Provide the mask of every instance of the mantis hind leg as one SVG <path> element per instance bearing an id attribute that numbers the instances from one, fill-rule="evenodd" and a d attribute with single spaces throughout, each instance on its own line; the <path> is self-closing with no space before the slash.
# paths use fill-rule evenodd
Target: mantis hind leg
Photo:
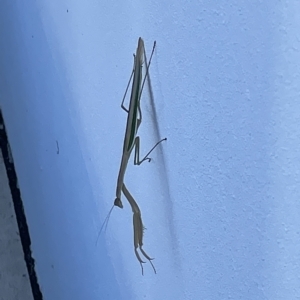
<path id="1" fill-rule="evenodd" d="M 134 60 L 134 65 L 133 69 L 131 73 L 131 75 L 126 88 L 122 101 L 121 106 L 122 109 L 124 110 L 128 113 L 129 113 L 129 109 L 127 109 L 124 105 L 125 98 L 130 84 L 132 78 L 134 73 L 135 67 L 135 58 Z M 133 56 L 135 57 L 135 55 Z"/>
<path id="2" fill-rule="evenodd" d="M 154 41 L 152 50 L 149 61 L 148 65 L 146 62 L 146 71 L 145 75 L 141 88 L 140 94 L 139 98 L 141 96 L 144 85 L 149 72 L 149 68 L 151 63 L 152 58 L 156 45 L 156 41 Z M 144 50 L 144 55 L 146 61 L 146 57 L 145 48 Z"/>

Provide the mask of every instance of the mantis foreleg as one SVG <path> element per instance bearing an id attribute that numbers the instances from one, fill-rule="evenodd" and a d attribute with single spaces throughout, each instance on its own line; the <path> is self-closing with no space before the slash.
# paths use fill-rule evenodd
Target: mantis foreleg
<path id="1" fill-rule="evenodd" d="M 152 266 L 155 273 L 156 273 L 156 270 L 152 262 L 153 258 L 150 258 L 147 254 L 143 249 L 143 235 L 145 227 L 143 225 L 141 216 L 141 212 L 138 205 L 126 187 L 123 183 L 122 190 L 123 194 L 124 194 L 131 206 L 133 214 L 134 239 L 134 248 L 136 256 L 140 263 L 142 270 L 142 275 L 143 273 L 143 268 L 142 264 L 145 263 L 141 258 L 140 255 L 137 250 L 140 249 L 141 252 L 144 256 L 150 263 Z"/>

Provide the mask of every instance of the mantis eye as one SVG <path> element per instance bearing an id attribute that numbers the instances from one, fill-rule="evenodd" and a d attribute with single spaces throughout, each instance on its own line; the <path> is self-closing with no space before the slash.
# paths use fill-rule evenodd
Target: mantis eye
<path id="1" fill-rule="evenodd" d="M 123 208 L 123 205 L 120 198 L 116 198 L 114 202 L 114 205 L 120 207 L 118 208 Z"/>

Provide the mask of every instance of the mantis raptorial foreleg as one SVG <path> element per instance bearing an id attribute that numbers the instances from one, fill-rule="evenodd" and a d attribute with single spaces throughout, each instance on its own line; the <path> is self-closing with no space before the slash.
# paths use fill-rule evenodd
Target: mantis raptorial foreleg
<path id="1" fill-rule="evenodd" d="M 143 273 L 143 265 L 141 264 L 146 263 L 141 259 L 140 255 L 137 250 L 139 249 L 144 256 L 150 263 L 152 266 L 155 273 L 156 273 L 156 270 L 152 262 L 153 258 L 150 258 L 147 254 L 143 249 L 143 235 L 145 227 L 144 228 L 141 216 L 141 212 L 136 202 L 126 187 L 124 183 L 121 190 L 129 202 L 131 206 L 133 214 L 134 239 L 134 244 L 135 254 L 140 263 L 142 270 L 142 275 Z"/>

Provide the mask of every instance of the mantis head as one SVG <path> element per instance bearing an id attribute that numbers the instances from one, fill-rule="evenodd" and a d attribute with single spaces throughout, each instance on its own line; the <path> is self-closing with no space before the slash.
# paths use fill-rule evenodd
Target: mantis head
<path id="1" fill-rule="evenodd" d="M 120 198 L 116 198 L 114 202 L 114 205 L 120 207 L 118 208 L 123 208 L 123 206 L 122 202 Z"/>

